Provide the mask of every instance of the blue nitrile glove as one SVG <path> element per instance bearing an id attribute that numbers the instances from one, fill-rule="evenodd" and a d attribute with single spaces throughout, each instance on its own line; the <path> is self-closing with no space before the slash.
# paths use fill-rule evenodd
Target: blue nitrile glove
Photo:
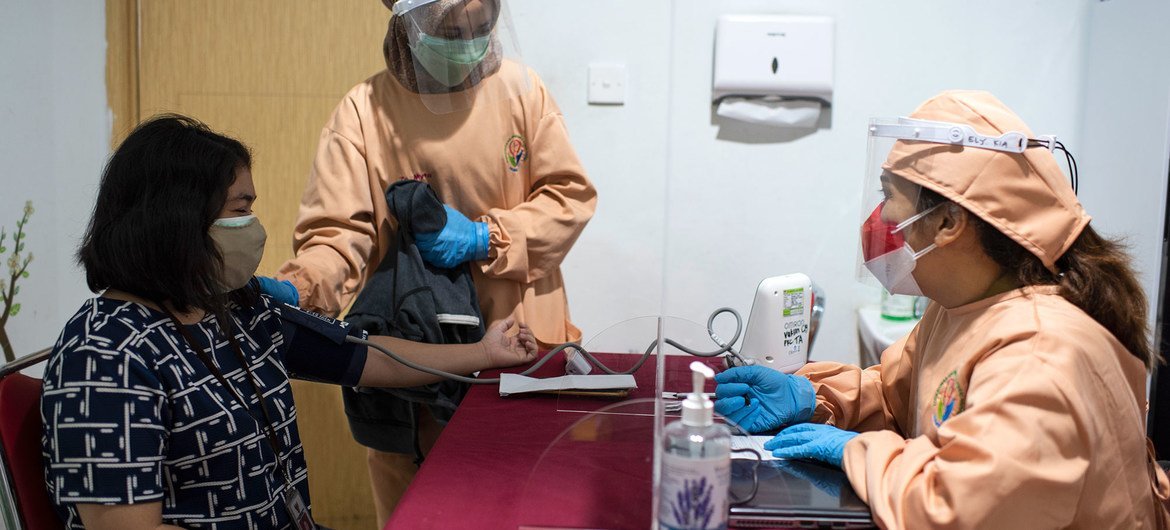
<path id="1" fill-rule="evenodd" d="M 471 221 L 461 213 L 447 205 L 443 205 L 448 219 L 441 231 L 415 234 L 416 244 L 424 260 L 434 266 L 444 268 L 453 268 L 467 261 L 487 259 L 489 247 L 489 231 L 487 223 Z"/>
<path id="2" fill-rule="evenodd" d="M 763 366 L 744 366 L 731 368 L 716 375 L 716 394 L 715 411 L 751 433 L 761 432 L 808 421 L 812 418 L 816 403 L 815 391 L 810 381 L 804 377 L 785 374 Z"/>
<path id="3" fill-rule="evenodd" d="M 299 293 L 293 284 L 287 280 L 277 280 L 273 278 L 261 276 L 257 276 L 262 294 L 267 294 L 277 302 L 284 303 L 293 306 L 299 306 Z"/>
<path id="4" fill-rule="evenodd" d="M 772 451 L 773 456 L 780 458 L 802 458 L 811 459 L 841 467 L 844 449 L 847 442 L 857 436 L 858 433 L 823 424 L 805 423 L 788 427 L 764 444 L 764 449 Z"/>

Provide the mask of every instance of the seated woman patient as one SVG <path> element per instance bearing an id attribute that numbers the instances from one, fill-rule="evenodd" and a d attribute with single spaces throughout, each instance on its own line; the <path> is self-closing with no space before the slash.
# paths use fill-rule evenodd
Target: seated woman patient
<path id="1" fill-rule="evenodd" d="M 256 197 L 247 147 L 187 117 L 161 116 L 140 125 L 115 152 L 105 168 L 92 218 L 78 255 L 91 289 L 102 294 L 85 302 L 63 329 L 46 368 L 42 401 L 47 488 L 67 528 L 132 530 L 142 528 L 314 528 L 309 509 L 306 464 L 298 433 L 290 376 L 348 386 L 413 386 L 436 381 L 438 377 L 408 368 L 345 337 L 362 335 L 340 323 L 276 303 L 261 293 L 253 276 L 264 250 L 265 232 L 251 210 Z M 447 372 L 465 373 L 529 362 L 537 349 L 530 331 L 522 324 L 513 336 L 506 335 L 515 322 L 509 319 L 492 324 L 480 344 L 431 346 L 387 337 L 368 338 L 406 359 Z"/>

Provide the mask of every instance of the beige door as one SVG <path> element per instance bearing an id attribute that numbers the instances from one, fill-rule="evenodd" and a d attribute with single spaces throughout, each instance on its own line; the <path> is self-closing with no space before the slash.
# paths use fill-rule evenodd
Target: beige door
<path id="1" fill-rule="evenodd" d="M 298 206 L 322 126 L 337 103 L 349 88 L 385 67 L 380 50 L 390 12 L 377 0 L 107 0 L 110 102 L 115 112 L 115 141 L 119 141 L 137 121 L 161 112 L 175 112 L 195 117 L 217 131 L 234 136 L 254 150 L 253 174 L 259 198 L 255 209 L 270 234 L 259 274 L 271 275 L 292 255 L 291 240 Z M 337 387 L 296 381 L 293 386 L 299 417 L 300 431 L 310 471 L 310 488 L 314 512 L 321 525 L 342 529 L 375 527 L 364 449 L 351 440 Z"/>

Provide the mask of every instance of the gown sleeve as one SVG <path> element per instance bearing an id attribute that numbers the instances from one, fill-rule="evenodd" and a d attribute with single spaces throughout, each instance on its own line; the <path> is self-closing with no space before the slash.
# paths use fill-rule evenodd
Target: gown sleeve
<path id="1" fill-rule="evenodd" d="M 360 144 L 360 118 L 354 102 L 347 97 L 339 105 L 321 133 L 317 150 L 302 199 L 294 234 L 293 247 L 295 257 L 281 266 L 277 277 L 291 281 L 299 292 L 302 306 L 315 312 L 336 317 L 349 304 L 364 281 L 363 274 L 374 250 L 378 236 L 377 223 L 364 149 Z"/>
<path id="2" fill-rule="evenodd" d="M 1074 512 L 1066 507 L 1077 505 L 1090 457 L 1083 408 L 1075 392 L 1082 391 L 1031 351 L 1035 346 L 1031 341 L 1009 344 L 986 357 L 972 374 L 968 392 L 964 397 L 967 407 L 938 426 L 937 443 L 925 436 L 906 439 L 895 431 L 863 432 L 846 445 L 843 466 L 856 492 L 870 506 L 876 522 L 883 528 L 936 528 L 961 523 L 964 528 L 1062 528 L 1071 525 Z"/>
<path id="3" fill-rule="evenodd" d="M 491 208 L 481 220 L 489 224 L 490 250 L 489 258 L 480 265 L 485 276 L 530 283 L 556 271 L 594 213 L 597 194 L 570 142 L 564 119 L 557 105 L 537 76 L 532 73 L 535 104 L 530 111 L 538 115 L 529 140 L 530 181 L 528 198 L 522 203 L 509 209 Z"/>

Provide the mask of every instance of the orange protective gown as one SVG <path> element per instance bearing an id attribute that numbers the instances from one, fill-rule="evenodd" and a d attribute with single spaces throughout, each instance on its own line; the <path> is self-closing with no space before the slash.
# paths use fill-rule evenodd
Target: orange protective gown
<path id="1" fill-rule="evenodd" d="M 500 70 L 482 83 L 499 83 L 502 76 L 528 76 L 531 90 L 510 100 L 477 102 L 470 110 L 435 115 L 385 70 L 350 90 L 324 127 L 302 202 L 294 236 L 295 258 L 282 265 L 277 277 L 290 280 L 300 292 L 302 306 L 329 315 L 338 315 L 351 301 L 387 251 L 395 229 L 383 196 L 388 186 L 399 179 L 424 179 L 443 201 L 474 220 L 487 222 L 490 230 L 490 258 L 471 264 L 482 311 L 488 323 L 512 315 L 528 325 L 543 344 L 580 340 L 580 331 L 571 323 L 560 264 L 594 212 L 597 194 L 569 141 L 563 117 L 539 77 L 529 69 L 505 61 Z"/>
<path id="2" fill-rule="evenodd" d="M 1057 294 L 1057 286 L 1036 286 L 1015 290 L 949 310 L 933 303 L 911 333 L 884 351 L 880 365 L 866 369 L 833 363 L 811 363 L 799 371 L 814 383 L 818 401 L 813 421 L 862 432 L 845 446 L 843 466 L 858 495 L 870 505 L 876 522 L 883 528 L 1092 528 L 1155 528 L 1158 489 L 1164 499 L 1170 488 L 1165 475 L 1148 460 L 1145 433 L 1145 372 L 1143 364 L 1092 318 Z"/>

